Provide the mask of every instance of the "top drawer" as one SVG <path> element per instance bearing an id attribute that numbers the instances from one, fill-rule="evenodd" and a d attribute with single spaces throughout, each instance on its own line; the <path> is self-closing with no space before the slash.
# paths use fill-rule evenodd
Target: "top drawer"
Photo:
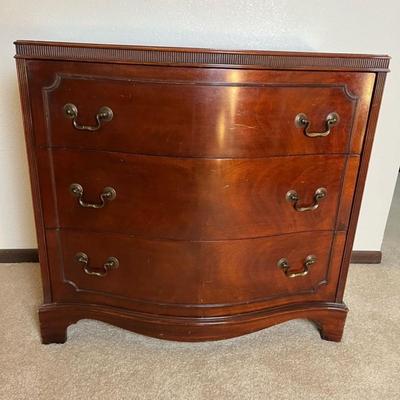
<path id="1" fill-rule="evenodd" d="M 190 157 L 260 157 L 276 155 L 286 155 L 360 152 L 374 81 L 374 74 L 366 73 L 278 71 L 118 65 L 30 61 L 28 70 L 35 127 L 36 143 L 43 146 L 84 148 L 154 155 Z M 101 107 L 109 107 L 109 114 L 102 114 Z M 308 132 L 319 134 L 308 136 Z"/>

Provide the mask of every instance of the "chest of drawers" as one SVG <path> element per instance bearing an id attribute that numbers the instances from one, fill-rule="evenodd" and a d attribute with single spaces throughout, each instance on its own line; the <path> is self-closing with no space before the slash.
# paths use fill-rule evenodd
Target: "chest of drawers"
<path id="1" fill-rule="evenodd" d="M 159 338 L 190 341 L 213 340 L 238 336 L 298 317 L 313 320 L 326 340 L 340 341 L 347 312 L 342 296 L 389 58 L 385 56 L 239 51 L 97 45 L 18 41 L 16 57 L 30 170 L 45 302 L 38 310 L 43 343 L 65 342 L 67 326 L 88 317 Z"/>

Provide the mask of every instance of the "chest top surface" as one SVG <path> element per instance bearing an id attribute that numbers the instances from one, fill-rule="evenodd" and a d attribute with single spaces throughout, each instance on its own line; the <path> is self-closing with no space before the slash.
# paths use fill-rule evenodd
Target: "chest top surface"
<path id="1" fill-rule="evenodd" d="M 251 50 L 225 50 L 194 48 L 141 46 L 92 44 L 18 40 L 15 44 L 16 48 L 16 58 L 59 60 L 72 60 L 91 62 L 104 62 L 136 64 L 186 65 L 245 68 L 250 68 L 312 70 L 318 71 L 325 70 L 364 71 L 388 71 L 390 56 L 384 55 L 333 53 L 304 52 L 263 51 Z"/>

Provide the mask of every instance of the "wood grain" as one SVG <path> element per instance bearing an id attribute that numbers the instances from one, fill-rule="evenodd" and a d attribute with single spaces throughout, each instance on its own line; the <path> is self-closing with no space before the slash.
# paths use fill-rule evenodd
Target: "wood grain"
<path id="1" fill-rule="evenodd" d="M 316 294 L 322 286 L 329 284 L 331 288 L 336 286 L 336 281 L 328 282 L 329 277 L 330 254 L 333 237 L 332 232 L 311 232 L 254 239 L 196 242 L 160 240 L 147 240 L 129 236 L 64 230 L 57 233 L 48 232 L 49 236 L 56 234 L 59 243 L 61 263 L 57 261 L 56 254 L 52 259 L 53 269 L 58 272 L 53 277 L 53 286 L 57 288 L 57 301 L 73 301 L 83 295 L 87 299 L 93 297 L 118 306 L 121 299 L 163 307 L 167 313 L 169 308 L 185 308 L 190 313 L 193 308 L 203 309 L 204 315 L 208 315 L 212 308 L 227 307 L 253 303 L 265 302 L 274 298 L 279 298 L 283 301 L 290 301 L 291 296 L 301 296 L 310 300 L 320 297 Z M 118 269 L 110 271 L 106 277 L 99 277 L 86 274 L 81 264 L 77 262 L 75 256 L 78 252 L 85 252 L 89 257 L 89 268 L 93 271 L 101 271 L 106 260 L 111 256 L 116 257 L 120 264 Z M 304 261 L 308 255 L 314 255 L 318 261 L 311 266 L 309 274 L 303 277 L 289 278 L 277 265 L 278 259 L 287 258 L 291 266 L 290 272 L 298 272 L 304 270 Z"/>
<path id="2" fill-rule="evenodd" d="M 301 72 L 217 70 L 213 69 L 122 66 L 51 63 L 29 62 L 29 70 L 33 100 L 34 119 L 37 129 L 37 143 L 42 146 L 82 148 L 143 154 L 191 157 L 261 157 L 275 155 L 285 155 L 360 152 L 374 79 L 374 74 L 346 73 L 330 73 L 308 74 Z M 79 110 L 78 120 L 81 124 L 95 125 L 95 116 L 101 106 L 108 106 L 115 112 L 112 121 L 106 123 L 96 132 L 82 132 L 73 128 L 71 120 L 64 115 L 63 106 L 68 103 L 74 103 Z M 295 117 L 300 113 L 305 113 L 311 122 L 311 130 L 323 132 L 326 128 L 326 116 L 332 112 L 337 112 L 341 120 L 327 137 L 310 138 L 305 135 L 303 129 L 296 126 Z"/>
<path id="3" fill-rule="evenodd" d="M 349 225 L 346 244 L 342 262 L 340 279 L 338 283 L 338 287 L 336 299 L 340 303 L 343 298 L 344 292 L 352 250 L 361 204 L 368 169 L 369 161 L 372 149 L 379 112 L 386 78 L 386 74 L 380 72 L 377 76 L 375 84 L 373 97 L 370 110 L 365 140 L 363 146 L 363 151 L 360 164 L 354 196 Z"/>
<path id="4" fill-rule="evenodd" d="M 31 102 L 30 91 L 27 74 L 26 61 L 18 58 L 16 61 L 17 66 L 18 80 L 22 113 L 26 147 L 30 177 L 35 225 L 37 240 L 39 248 L 39 257 L 41 272 L 43 290 L 44 302 L 48 303 L 52 301 L 52 291 L 50 283 L 50 274 L 47 255 L 47 247 L 45 233 L 43 210 L 41 202 L 41 196 L 39 186 L 39 180 L 37 160 L 34 147 L 35 139 L 35 133 L 31 110 Z"/>
<path id="5" fill-rule="evenodd" d="M 45 299 L 39 313 L 43 343 L 65 342 L 67 326 L 83 318 L 94 318 L 158 338 L 189 341 L 222 339 L 247 333 L 295 318 L 307 318 L 315 322 L 325 340 L 340 341 L 348 311 L 342 300 L 356 226 L 389 59 L 387 56 L 216 50 L 17 41 L 16 54 Z M 81 124 L 92 124 L 100 106 L 112 107 L 115 116 L 95 133 L 77 131 L 62 112 L 66 102 L 76 104 Z M 120 267 L 103 279 L 86 275 L 73 256 L 79 251 L 87 252 L 91 267 L 101 266 L 110 255 L 120 258 Z M 85 202 L 97 202 L 105 185 L 115 187 L 118 197 L 99 210 L 82 208 L 68 190 L 71 182 L 83 185 Z M 300 111 L 310 117 L 312 130 L 324 131 L 326 114 L 337 111 L 341 120 L 326 137 L 308 138 L 293 122 Z M 312 252 L 318 259 L 306 277 L 288 279 L 275 263 L 283 256 L 299 272 L 305 257 Z M 314 211 L 297 212 L 285 198 L 288 190 L 297 190 L 301 205 L 311 205 L 316 188 L 325 187 L 329 194 Z"/>
<path id="6" fill-rule="evenodd" d="M 51 191 L 46 184 L 42 184 L 43 197 L 47 198 L 45 203 L 46 227 L 51 228 L 62 227 L 134 234 L 150 238 L 163 238 L 185 240 L 212 240 L 246 238 L 312 230 L 334 230 L 345 162 L 345 156 L 282 157 L 259 159 L 183 159 L 129 155 L 120 153 L 60 150 L 39 150 L 38 154 L 43 177 L 48 170 L 54 168 L 54 188 L 56 195 L 56 205 L 51 200 Z M 75 182 L 81 184 L 85 191 L 84 196 L 86 202 L 98 203 L 103 188 L 109 186 L 115 188 L 118 196 L 102 209 L 82 208 L 71 194 L 68 187 Z M 301 212 L 295 211 L 292 204 L 286 200 L 286 193 L 290 190 L 297 190 L 302 205 L 312 205 L 315 191 L 321 187 L 327 188 L 328 194 L 315 211 Z M 352 199 L 352 192 L 347 192 L 344 201 L 349 207 Z M 53 219 L 57 213 L 60 223 Z"/>
<path id="7" fill-rule="evenodd" d="M 272 326 L 293 319 L 303 318 L 312 320 L 317 325 L 322 339 L 338 342 L 341 340 L 348 309 L 343 303 L 307 303 L 286 305 L 282 307 L 272 308 L 250 313 L 227 316 L 206 318 L 175 317 L 142 313 L 135 311 L 100 305 L 76 303 L 61 303 L 46 304 L 40 307 L 39 315 L 42 338 L 42 343 L 64 343 L 67 338 L 67 327 L 86 317 L 102 321 L 143 334 L 161 339 L 192 342 L 201 341 L 220 340 L 242 335 Z"/>

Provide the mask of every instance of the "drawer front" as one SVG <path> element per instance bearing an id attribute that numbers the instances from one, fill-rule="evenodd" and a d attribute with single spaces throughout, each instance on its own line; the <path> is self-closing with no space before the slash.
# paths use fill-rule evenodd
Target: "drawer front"
<path id="1" fill-rule="evenodd" d="M 188 157 L 261 157 L 275 155 L 336 153 L 359 152 L 365 125 L 374 79 L 373 74 L 341 73 L 318 73 L 174 68 L 122 66 L 84 65 L 77 63 L 66 65 L 55 63 L 48 65 L 39 62 L 29 64 L 38 143 L 42 145 L 85 148 L 154 155 L 168 155 Z M 340 117 L 336 124 L 328 125 L 327 118 L 334 112 Z M 305 114 L 308 127 L 295 120 L 301 114 Z M 102 114 L 101 109 L 106 105 L 113 114 Z M 315 137 L 306 136 L 306 132 L 325 134 Z"/>
<path id="2" fill-rule="evenodd" d="M 214 240 L 256 237 L 311 230 L 329 230 L 334 229 L 342 187 L 346 158 L 342 156 L 299 156 L 258 159 L 183 159 L 142 156 L 101 152 L 60 150 L 39 150 L 38 154 L 42 173 L 41 185 L 44 202 L 46 226 L 50 228 L 60 227 L 135 234 L 150 238 L 162 238 L 186 240 Z M 116 197 L 112 200 L 99 198 L 107 186 L 115 189 Z M 70 191 L 71 184 L 79 184 L 84 191 L 80 198 Z M 99 205 L 104 202 L 104 208 L 88 208 L 80 205 L 78 201 Z M 326 190 L 326 198 L 316 199 L 316 195 L 321 189 Z M 313 211 L 297 211 L 295 207 L 315 207 Z M 296 191 L 298 198 L 297 203 L 286 196 Z M 352 193 L 348 190 L 346 201 L 351 202 Z M 53 175 L 53 182 L 47 178 Z"/>
<path id="3" fill-rule="evenodd" d="M 310 300 L 316 299 L 325 291 L 335 292 L 338 268 L 331 263 L 332 232 L 312 232 L 255 239 L 207 242 L 167 241 L 145 240 L 122 235 L 63 231 L 47 231 L 49 244 L 58 241 L 57 246 L 51 246 L 52 273 L 55 301 L 88 301 L 134 307 L 148 310 L 155 306 L 155 311 L 162 314 L 177 311 L 189 313 L 211 313 L 212 309 L 236 307 L 248 304 L 271 302 L 278 298 L 282 301 L 289 301 L 295 296 Z M 111 256 L 118 260 L 118 267 L 107 269 L 104 265 Z M 287 260 L 289 267 L 287 271 L 278 266 L 278 261 L 283 258 Z M 305 260 L 311 256 L 315 262 L 306 268 Z M 107 270 L 107 276 L 97 276 L 92 273 L 104 274 Z M 304 276 L 288 277 L 296 273 Z M 82 252 L 88 257 L 82 260 Z"/>

